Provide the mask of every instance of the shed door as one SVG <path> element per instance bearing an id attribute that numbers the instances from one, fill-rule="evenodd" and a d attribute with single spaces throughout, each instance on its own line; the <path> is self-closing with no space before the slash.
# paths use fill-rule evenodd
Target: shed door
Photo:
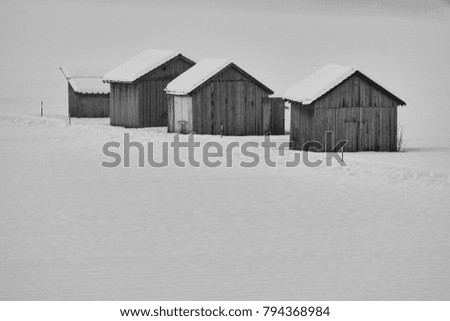
<path id="1" fill-rule="evenodd" d="M 174 120 L 175 132 L 179 132 L 183 134 L 187 134 L 192 132 L 193 125 L 192 122 L 192 98 L 188 96 L 174 96 Z"/>

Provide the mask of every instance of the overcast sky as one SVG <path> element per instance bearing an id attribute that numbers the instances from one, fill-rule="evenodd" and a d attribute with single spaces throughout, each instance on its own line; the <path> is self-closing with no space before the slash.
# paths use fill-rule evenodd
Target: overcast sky
<path id="1" fill-rule="evenodd" d="M 242 0 L 146 1 L 142 0 L 112 1 L 34 0 L 30 1 L 2 0 L 0 15 L 0 106 L 31 104 L 43 100 L 54 110 L 63 114 L 67 112 L 67 93 L 66 82 L 58 70 L 59 66 L 67 64 L 117 64 L 147 49 L 176 49 L 197 61 L 205 57 L 226 58 L 235 62 L 273 88 L 278 95 L 323 65 L 331 62 L 356 66 L 392 90 L 408 103 L 405 121 L 448 121 L 442 113 L 449 116 L 450 85 L 450 16 L 447 1 L 385 1 L 359 1 L 357 6 L 348 1 Z"/>

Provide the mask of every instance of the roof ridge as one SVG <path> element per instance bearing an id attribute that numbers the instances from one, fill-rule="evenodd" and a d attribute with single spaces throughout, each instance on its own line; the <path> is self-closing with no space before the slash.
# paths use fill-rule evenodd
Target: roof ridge
<path id="1" fill-rule="evenodd" d="M 144 51 L 112 69 L 104 75 L 103 80 L 105 82 L 123 82 L 130 83 L 150 72 L 176 57 L 180 55 L 184 56 L 180 52 L 173 50 L 169 50 L 149 49 Z"/>
<path id="2" fill-rule="evenodd" d="M 283 97 L 286 100 L 300 103 L 304 105 L 309 105 L 324 95 L 356 73 L 360 74 L 396 100 L 397 100 L 399 104 L 405 105 L 404 101 L 399 98 L 389 90 L 366 75 L 355 67 L 349 66 L 343 66 L 335 64 L 328 64 L 318 70 L 287 90 Z"/>
<path id="3" fill-rule="evenodd" d="M 178 95 L 186 95 L 195 90 L 207 81 L 230 66 L 234 66 L 239 72 L 244 74 L 266 90 L 272 94 L 274 94 L 272 90 L 231 61 L 230 60 L 215 58 L 205 58 L 169 83 L 164 90 L 166 93 Z"/>

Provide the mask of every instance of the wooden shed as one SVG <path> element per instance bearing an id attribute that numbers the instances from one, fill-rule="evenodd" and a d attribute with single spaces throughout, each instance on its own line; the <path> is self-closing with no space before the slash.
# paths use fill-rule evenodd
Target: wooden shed
<path id="1" fill-rule="evenodd" d="M 102 82 L 102 79 L 109 67 L 101 66 L 70 66 L 60 68 L 68 81 L 68 111 L 69 117 L 87 118 L 104 117 L 109 117 L 110 104 L 109 85 Z"/>
<path id="2" fill-rule="evenodd" d="M 359 71 L 354 68 L 331 64 L 324 67 L 287 91 L 283 98 L 291 103 L 291 118 L 290 139 L 293 144 L 293 149 L 300 150 L 307 150 L 309 141 L 318 141 L 325 147 L 325 136 L 327 131 L 332 132 L 334 142 L 341 140 L 349 140 L 343 151 L 397 151 L 397 106 L 406 105 L 404 101 Z"/>
<path id="3" fill-rule="evenodd" d="M 176 52 L 171 50 L 149 50 L 142 53 L 107 73 L 104 78 L 104 81 L 110 84 L 110 121 L 111 125 L 133 128 L 167 126 L 167 101 L 165 96 L 164 89 L 168 83 L 187 70 L 192 67 L 195 63 L 191 60 Z"/>
<path id="4" fill-rule="evenodd" d="M 206 58 L 168 84 L 166 89 L 168 104 L 168 132 L 207 134 L 243 135 L 284 134 L 284 103 L 282 98 L 269 98 L 273 91 L 233 63 L 220 59 Z"/>

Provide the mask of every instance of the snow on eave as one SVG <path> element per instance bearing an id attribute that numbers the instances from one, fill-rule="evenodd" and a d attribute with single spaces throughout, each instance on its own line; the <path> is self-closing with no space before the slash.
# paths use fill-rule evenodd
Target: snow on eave
<path id="1" fill-rule="evenodd" d="M 210 58 L 205 58 L 194 66 L 170 82 L 164 90 L 167 94 L 178 95 L 187 95 L 191 93 L 210 79 L 225 69 L 231 66 L 235 67 L 239 71 L 258 84 L 271 94 L 274 92 L 269 88 L 230 61 L 224 59 Z"/>
<path id="2" fill-rule="evenodd" d="M 113 67 L 109 65 L 68 65 L 60 67 L 60 68 L 67 79 L 82 78 L 98 78 L 102 79 L 107 72 Z"/>
<path id="3" fill-rule="evenodd" d="M 186 95 L 190 93 L 198 87 L 231 64 L 231 62 L 223 59 L 209 58 L 205 58 L 170 82 L 164 90 L 166 93 L 174 95 Z"/>
<path id="4" fill-rule="evenodd" d="M 173 50 L 160 50 L 150 49 L 134 57 L 106 73 L 102 80 L 105 82 L 118 82 L 131 83 L 141 77 L 180 55 L 180 53 Z"/>
<path id="5" fill-rule="evenodd" d="M 87 94 L 110 94 L 110 86 L 102 81 L 102 78 L 72 78 L 67 80 L 70 85 L 76 93 Z"/>
<path id="6" fill-rule="evenodd" d="M 283 97 L 283 99 L 293 102 L 301 103 L 304 105 L 308 105 L 339 84 L 356 72 L 355 68 L 347 66 L 341 66 L 334 64 L 329 64 L 320 69 L 286 91 Z"/>

